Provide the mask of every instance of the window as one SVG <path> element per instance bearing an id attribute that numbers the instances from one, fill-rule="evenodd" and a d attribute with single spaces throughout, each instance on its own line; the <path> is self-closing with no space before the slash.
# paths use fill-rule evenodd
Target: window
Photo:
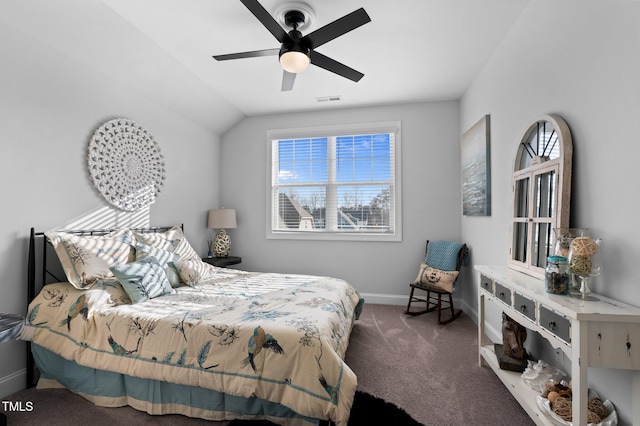
<path id="1" fill-rule="evenodd" d="M 401 241 L 400 210 L 399 154 L 400 144 L 400 122 L 382 123 L 309 129 L 272 130 L 268 132 L 268 163 L 267 228 L 267 238 L 350 240 L 380 240 Z"/>

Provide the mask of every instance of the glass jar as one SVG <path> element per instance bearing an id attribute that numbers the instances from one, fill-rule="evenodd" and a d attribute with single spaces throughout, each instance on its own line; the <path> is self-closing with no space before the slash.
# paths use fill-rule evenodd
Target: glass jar
<path id="1" fill-rule="evenodd" d="M 589 237 L 579 237 L 572 240 L 568 258 L 568 268 L 570 272 L 576 276 L 580 277 L 580 295 L 575 295 L 585 300 L 595 301 L 599 299 L 590 295 L 589 283 L 590 279 L 601 274 L 603 264 L 602 251 L 601 249 L 602 239 Z"/>
<path id="2" fill-rule="evenodd" d="M 567 262 L 567 258 L 562 256 L 549 256 L 547 259 L 547 264 L 545 270 L 545 282 L 546 292 L 553 294 L 564 295 L 570 294 L 571 287 L 571 278 Z"/>
<path id="3" fill-rule="evenodd" d="M 569 250 L 571 242 L 574 238 L 588 235 L 590 229 L 584 228 L 553 228 L 555 236 L 555 241 L 553 254 L 557 256 L 568 257 Z"/>

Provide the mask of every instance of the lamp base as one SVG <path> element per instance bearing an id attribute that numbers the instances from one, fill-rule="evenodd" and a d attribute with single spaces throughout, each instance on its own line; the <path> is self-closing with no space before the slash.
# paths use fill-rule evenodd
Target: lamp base
<path id="1" fill-rule="evenodd" d="M 215 237 L 213 247 L 213 251 L 216 257 L 226 257 L 230 254 L 231 244 L 230 237 L 224 229 L 220 229 L 217 233 Z"/>

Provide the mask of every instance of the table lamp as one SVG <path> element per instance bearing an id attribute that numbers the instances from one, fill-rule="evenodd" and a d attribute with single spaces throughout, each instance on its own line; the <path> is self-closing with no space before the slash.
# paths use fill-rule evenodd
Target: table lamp
<path id="1" fill-rule="evenodd" d="M 217 257 L 226 257 L 229 256 L 231 244 L 230 237 L 225 230 L 236 228 L 236 213 L 235 209 L 213 209 L 209 210 L 208 219 L 208 228 L 218 230 L 213 241 L 213 254 Z"/>

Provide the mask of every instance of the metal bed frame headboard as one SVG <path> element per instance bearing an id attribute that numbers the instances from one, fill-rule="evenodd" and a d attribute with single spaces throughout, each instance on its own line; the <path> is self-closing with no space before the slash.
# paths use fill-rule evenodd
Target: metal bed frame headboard
<path id="1" fill-rule="evenodd" d="M 46 236 L 44 232 L 38 232 L 32 227 L 30 231 L 28 258 L 28 273 L 27 306 L 31 303 L 41 289 L 46 285 L 53 282 L 65 282 L 67 280 L 50 240 Z M 27 340 L 27 389 L 36 385 L 36 369 L 35 364 L 31 350 L 31 342 Z M 60 230 L 60 232 L 82 236 L 95 236 L 104 235 L 119 229 L 118 227 L 111 229 L 79 230 Z M 128 228 L 136 233 L 156 233 L 168 231 L 176 225 L 144 228 Z M 184 226 L 182 223 L 180 226 L 184 232 Z"/>

